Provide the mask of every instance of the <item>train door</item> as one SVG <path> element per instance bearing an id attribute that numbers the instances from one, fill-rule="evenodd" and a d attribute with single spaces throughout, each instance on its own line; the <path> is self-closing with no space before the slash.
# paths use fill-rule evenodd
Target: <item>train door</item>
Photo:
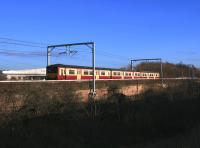
<path id="1" fill-rule="evenodd" d="M 77 80 L 81 80 L 82 69 L 77 69 Z"/>
<path id="2" fill-rule="evenodd" d="M 65 67 L 58 67 L 57 80 L 65 80 L 66 78 L 66 71 Z"/>
<path id="3" fill-rule="evenodd" d="M 99 70 L 96 70 L 96 79 L 99 79 Z"/>

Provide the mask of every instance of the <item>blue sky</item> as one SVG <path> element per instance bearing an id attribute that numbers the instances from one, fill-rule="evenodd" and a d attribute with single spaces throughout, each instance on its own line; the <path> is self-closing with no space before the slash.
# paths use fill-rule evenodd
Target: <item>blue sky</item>
<path id="1" fill-rule="evenodd" d="M 96 41 L 97 57 L 97 65 L 107 67 L 119 67 L 128 64 L 130 59 L 145 58 L 161 58 L 167 61 L 177 63 L 181 61 L 187 64 L 194 64 L 200 67 L 200 1 L 190 0 L 1 0 L 0 9 L 0 17 L 1 21 L 0 26 L 1 30 L 0 37 L 4 37 L 28 41 L 40 42 L 50 44 L 57 44 L 79 42 L 92 41 Z M 1 61 L 0 66 L 4 68 L 22 68 L 41 67 L 46 66 L 46 57 L 21 57 L 0 55 Z M 79 55 L 73 58 L 69 57 L 55 58 L 53 60 L 59 63 L 86 65 L 90 65 L 90 58 L 89 53 L 86 55 Z M 13 46 L 0 44 L 0 49 L 22 50 L 33 51 L 38 51 L 45 52 L 47 49 Z M 82 50 L 87 50 L 84 46 Z"/>

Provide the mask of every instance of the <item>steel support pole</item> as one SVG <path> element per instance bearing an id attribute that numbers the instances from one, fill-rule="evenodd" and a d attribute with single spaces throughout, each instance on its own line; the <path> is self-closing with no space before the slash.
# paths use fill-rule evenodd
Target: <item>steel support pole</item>
<path id="1" fill-rule="evenodd" d="M 93 85 L 92 92 L 90 92 L 92 95 L 93 100 L 96 94 L 96 85 L 95 80 L 96 82 L 95 76 L 96 78 L 95 62 L 95 52 L 96 48 L 95 50 L 96 47 L 95 42 L 84 42 L 82 43 L 78 43 L 66 44 L 56 45 L 52 45 L 47 47 L 47 65 L 48 67 L 51 63 L 51 53 L 54 48 L 58 47 L 62 47 L 66 46 L 64 47 L 79 46 L 85 45 L 88 46 L 92 51 L 92 61 L 93 77 L 93 83 L 92 81 Z"/>
<path id="2" fill-rule="evenodd" d="M 133 70 L 133 61 L 131 59 L 131 70 Z"/>
<path id="3" fill-rule="evenodd" d="M 163 68 L 162 59 L 160 59 L 161 71 L 161 75 L 162 87 L 164 83 L 163 80 Z"/>
<path id="4" fill-rule="evenodd" d="M 140 61 L 146 61 L 146 62 L 150 61 L 155 60 L 159 62 L 160 60 L 160 76 L 162 83 L 163 86 L 164 82 L 164 78 L 163 71 L 163 67 L 162 58 L 156 58 L 154 59 L 137 59 L 131 60 L 131 71 L 133 68 L 133 62 Z"/>
<path id="5" fill-rule="evenodd" d="M 96 94 L 96 88 L 95 79 L 96 75 L 95 64 L 95 42 L 93 42 L 92 49 L 92 59 L 93 73 L 93 100 Z"/>
<path id="6" fill-rule="evenodd" d="M 192 64 L 192 79 L 196 78 L 195 77 L 195 68 Z"/>
<path id="7" fill-rule="evenodd" d="M 47 65 L 48 67 L 51 63 L 51 51 L 49 47 L 47 47 Z"/>

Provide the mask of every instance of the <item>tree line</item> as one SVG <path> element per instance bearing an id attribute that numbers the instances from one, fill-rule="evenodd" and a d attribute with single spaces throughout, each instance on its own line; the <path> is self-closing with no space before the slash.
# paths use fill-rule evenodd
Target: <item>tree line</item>
<path id="1" fill-rule="evenodd" d="M 178 78 L 189 77 L 193 78 L 200 77 L 200 69 L 196 67 L 193 65 L 189 65 L 181 63 L 175 64 L 167 62 L 163 62 L 165 63 L 162 63 L 163 76 L 165 77 L 172 78 Z M 133 70 L 135 71 L 144 72 L 161 72 L 161 63 L 159 62 L 143 62 L 139 64 L 133 66 Z M 128 67 L 121 68 L 124 69 L 131 70 L 131 65 L 126 66 Z"/>

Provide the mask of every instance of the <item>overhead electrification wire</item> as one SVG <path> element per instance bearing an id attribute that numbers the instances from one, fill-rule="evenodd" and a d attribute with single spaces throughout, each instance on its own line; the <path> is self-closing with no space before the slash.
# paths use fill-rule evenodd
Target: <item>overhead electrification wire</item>
<path id="1" fill-rule="evenodd" d="M 121 55 L 110 53 L 112 52 L 108 52 L 103 50 L 96 50 L 96 55 L 101 55 L 109 57 L 113 57 L 123 59 L 129 60 L 130 58 L 131 57 L 126 57 Z M 77 50 L 80 52 L 93 53 L 91 51 L 83 50 L 79 50 L 81 51 Z"/>
<path id="2" fill-rule="evenodd" d="M 20 43 L 8 42 L 4 41 L 0 41 L 0 44 L 9 44 L 22 46 L 35 47 L 45 49 L 43 48 L 47 48 L 44 46 L 39 46 L 27 44 Z"/>
<path id="3" fill-rule="evenodd" d="M 0 37 L 0 40 L 6 40 L 18 42 L 30 44 L 39 45 L 43 45 L 47 46 L 49 44 L 35 42 L 26 41 L 15 39 L 10 38 Z"/>
<path id="4" fill-rule="evenodd" d="M 41 57 L 41 56 L 46 57 L 46 53 L 44 52 L 29 51 L 24 51 L 14 50 L 4 49 L 0 49 L 0 54 L 2 54 L 8 56 L 22 56 L 22 57 L 26 56 L 30 56 Z M 53 53 L 52 55 L 53 57 L 57 57 L 60 55 L 57 53 Z"/>
<path id="5" fill-rule="evenodd" d="M 48 44 L 33 42 L 20 40 L 8 38 L 0 37 L 0 40 L 4 40 L 15 41 L 15 42 L 1 41 L 0 42 L 0 43 L 5 44 L 10 44 L 17 45 L 26 46 L 33 47 L 42 48 L 46 48 L 46 47 L 47 45 Z M 126 59 L 126 60 L 130 59 L 130 58 L 120 55 L 114 54 L 110 52 L 102 50 L 97 50 L 96 52 L 97 56 L 98 54 L 104 56 L 110 57 L 114 57 L 122 59 Z M 82 48 L 82 51 L 80 49 L 79 52 L 85 52 L 91 53 L 92 52 L 87 50 L 89 49 L 85 50 L 87 49 L 83 50 Z M 36 46 L 38 45 L 46 45 L 46 46 Z M 14 43 L 16 42 L 21 42 L 21 43 Z M 63 50 L 61 49 L 57 48 L 59 49 L 57 50 Z M 23 43 L 27 43 L 25 44 L 21 44 Z M 67 49 L 62 49 L 65 50 Z M 33 44 L 35 45 L 32 45 Z"/>
<path id="6" fill-rule="evenodd" d="M 45 57 L 47 56 L 47 52 L 33 51 L 11 50 L 5 49 L 0 49 L 0 55 L 12 56 L 25 57 Z M 44 49 L 48 46 L 47 44 L 34 42 L 19 40 L 15 39 L 7 38 L 0 37 L 0 45 L 9 45 L 24 46 L 38 48 Z M 67 54 L 67 50 L 72 51 L 76 51 L 73 49 L 56 48 L 57 51 L 51 53 L 51 56 L 54 57 L 60 57 L 69 56 L 71 60 L 72 59 L 78 59 L 83 58 L 80 56 L 85 55 L 83 57 L 92 55 L 91 54 L 91 50 L 89 49 L 77 49 L 78 52 L 77 53 L 73 55 L 69 55 Z M 99 56 L 107 57 L 109 59 L 104 59 L 107 61 L 111 60 L 113 61 L 117 61 L 117 63 L 127 62 L 131 59 L 130 58 L 120 55 L 106 51 L 102 50 L 96 50 L 96 55 Z M 66 51 L 65 52 L 61 52 L 64 51 Z M 64 53 L 66 52 L 66 54 Z M 84 60 L 85 62 L 85 59 Z"/>
<path id="7" fill-rule="evenodd" d="M 28 41 L 21 40 L 15 39 L 10 38 L 0 37 L 0 40 L 9 40 L 9 41 L 4 41 L 2 42 L 5 44 L 12 44 L 26 46 L 33 47 L 46 48 L 47 45 L 48 47 L 48 44 L 41 43 Z M 101 53 L 107 55 L 116 57 L 125 59 L 129 59 L 130 58 L 121 55 L 115 54 L 112 53 L 104 50 L 97 50 L 96 53 Z M 10 41 L 14 41 L 17 42 L 21 42 L 21 43 L 17 43 L 9 42 Z M 35 46 L 37 45 L 45 45 L 43 46 Z M 88 49 L 87 50 L 85 50 L 87 49 L 83 50 L 84 51 L 86 51 L 87 53 Z M 59 49 L 58 47 L 58 50 L 62 50 L 62 49 Z M 20 44 L 22 43 L 26 43 L 24 44 Z M 2 43 L 1 41 L 0 42 L 1 43 Z M 64 50 L 65 50 L 64 48 L 63 51 Z"/>

